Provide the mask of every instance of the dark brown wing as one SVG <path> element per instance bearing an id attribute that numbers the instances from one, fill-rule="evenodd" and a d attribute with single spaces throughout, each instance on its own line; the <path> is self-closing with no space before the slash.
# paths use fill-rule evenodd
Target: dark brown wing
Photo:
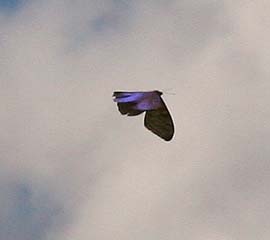
<path id="1" fill-rule="evenodd" d="M 167 141 L 171 140 L 174 134 L 174 126 L 172 118 L 163 100 L 161 98 L 162 104 L 160 108 L 153 110 L 146 111 L 144 122 L 145 127 L 163 139 Z"/>
<path id="2" fill-rule="evenodd" d="M 127 114 L 129 116 L 135 116 L 140 114 L 145 111 L 143 111 L 135 109 L 136 104 L 132 103 L 131 103 L 127 102 L 129 103 L 117 103 L 118 108 L 121 114 L 123 115 Z"/>
<path id="3" fill-rule="evenodd" d="M 144 110 L 140 110 L 136 108 L 137 103 L 138 99 L 132 97 L 133 95 L 139 93 L 137 92 L 125 92 L 117 91 L 113 93 L 114 101 L 117 102 L 118 109 L 122 115 L 135 116 L 140 114 L 144 112 Z"/>

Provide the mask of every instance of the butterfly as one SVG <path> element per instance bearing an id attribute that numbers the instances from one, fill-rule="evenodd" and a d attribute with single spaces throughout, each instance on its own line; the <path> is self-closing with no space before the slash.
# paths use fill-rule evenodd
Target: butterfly
<path id="1" fill-rule="evenodd" d="M 166 141 L 170 141 L 174 134 L 174 126 L 172 118 L 161 96 L 163 93 L 157 90 L 153 91 L 149 91 L 127 92 L 115 91 L 113 94 L 114 100 L 117 104 L 119 110 L 122 115 L 135 116 L 145 112 L 144 125 L 146 128 Z"/>

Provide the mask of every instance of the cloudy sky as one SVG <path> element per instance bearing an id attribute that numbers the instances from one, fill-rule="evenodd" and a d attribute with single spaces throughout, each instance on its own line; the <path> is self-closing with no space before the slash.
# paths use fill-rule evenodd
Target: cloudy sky
<path id="1" fill-rule="evenodd" d="M 0 127 L 0 239 L 11 240 L 83 240 L 87 239 L 146 240 L 204 240 L 208 239 L 229 240 L 268 240 L 270 236 L 270 160 L 270 85 L 269 81 L 270 57 L 269 51 L 270 33 L 269 1 L 219 0 L 91 0 L 0 0 Z M 172 114 L 176 128 L 175 138 L 170 142 L 166 142 L 151 133 L 143 127 L 143 116 L 130 118 L 120 115 L 111 97 L 114 90 L 154 90 L 165 91 L 164 98 Z"/>

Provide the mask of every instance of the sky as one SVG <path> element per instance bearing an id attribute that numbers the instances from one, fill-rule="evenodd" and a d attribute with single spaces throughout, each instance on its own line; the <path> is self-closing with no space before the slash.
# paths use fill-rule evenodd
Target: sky
<path id="1" fill-rule="evenodd" d="M 215 0 L 148 0 L 102 0 L 96 1 L 46 0 L 0 0 L 0 126 L 0 239 L 11 240 L 79 240 L 92 239 L 203 240 L 207 239 L 230 240 L 268 240 L 270 236 L 269 220 L 270 216 L 270 150 L 268 146 L 270 139 L 270 84 L 269 80 L 270 64 L 269 44 L 270 34 L 269 1 Z M 164 141 L 143 127 L 143 116 L 131 117 L 121 116 L 112 100 L 112 93 L 116 90 L 156 90 L 161 90 L 175 123 L 175 137 L 169 142 Z"/>

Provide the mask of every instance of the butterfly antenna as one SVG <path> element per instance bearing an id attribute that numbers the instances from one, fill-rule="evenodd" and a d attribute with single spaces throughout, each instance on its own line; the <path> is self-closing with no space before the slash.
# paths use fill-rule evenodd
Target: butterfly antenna
<path id="1" fill-rule="evenodd" d="M 169 91 L 173 89 L 171 88 L 167 88 L 161 91 L 164 93 L 170 95 L 176 95 L 176 93 L 175 92 L 171 92 Z"/>

